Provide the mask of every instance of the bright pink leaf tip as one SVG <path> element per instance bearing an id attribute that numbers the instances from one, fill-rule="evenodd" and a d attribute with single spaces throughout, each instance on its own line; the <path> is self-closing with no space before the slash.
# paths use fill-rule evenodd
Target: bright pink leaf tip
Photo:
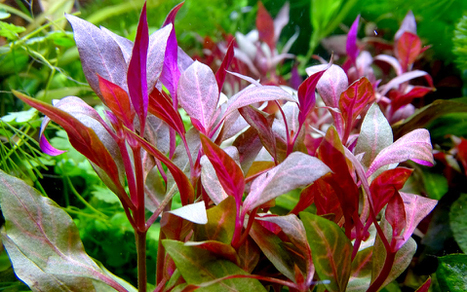
<path id="1" fill-rule="evenodd" d="M 57 156 L 61 154 L 66 152 L 67 151 L 60 150 L 53 147 L 49 142 L 44 135 L 41 134 L 40 140 L 39 143 L 41 150 L 45 153 L 51 156 Z"/>
<path id="2" fill-rule="evenodd" d="M 359 14 L 356 19 L 352 25 L 347 36 L 346 48 L 346 52 L 353 64 L 356 64 L 356 60 L 358 56 L 359 52 L 359 50 L 357 44 L 357 39 L 358 27 L 360 16 Z"/>

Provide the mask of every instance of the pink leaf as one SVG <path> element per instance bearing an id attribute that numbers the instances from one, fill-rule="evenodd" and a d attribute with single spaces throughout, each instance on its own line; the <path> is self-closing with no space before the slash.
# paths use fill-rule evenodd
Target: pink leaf
<path id="1" fill-rule="evenodd" d="M 406 82 L 419 77 L 425 77 L 425 78 L 428 83 L 430 87 L 433 87 L 433 83 L 432 79 L 428 73 L 424 71 L 418 70 L 412 70 L 414 71 L 407 72 L 400 75 L 394 78 L 389 82 L 385 85 L 384 85 L 380 91 L 381 95 L 386 95 L 386 94 L 389 90 L 393 88 L 397 88 L 400 85 Z"/>
<path id="2" fill-rule="evenodd" d="M 375 99 L 373 87 L 367 78 L 364 77 L 351 84 L 347 90 L 342 93 L 339 102 L 339 107 L 341 111 L 342 115 L 347 127 L 352 127 L 358 116 L 360 115 L 367 105 L 371 103 Z"/>
<path id="3" fill-rule="evenodd" d="M 404 207 L 404 203 L 399 192 L 395 191 L 394 195 L 390 199 L 387 207 L 385 211 L 385 217 L 388 222 L 392 228 L 392 242 L 395 243 L 399 241 L 406 225 L 406 213 Z M 395 252 L 404 244 L 400 244 L 400 245 L 394 249 L 393 252 Z M 391 242 L 391 248 L 393 245 Z"/>
<path id="4" fill-rule="evenodd" d="M 359 49 L 357 45 L 357 39 L 358 27 L 360 16 L 359 14 L 351 26 L 351 27 L 347 36 L 346 47 L 346 52 L 349 58 L 354 65 L 356 64 L 356 61 L 359 53 Z"/>
<path id="5" fill-rule="evenodd" d="M 409 160 L 411 160 L 421 165 L 432 166 L 433 164 L 432 146 L 431 144 L 429 132 L 425 129 L 417 129 L 400 138 L 390 146 L 385 148 L 377 155 L 368 169 L 366 174 L 368 178 L 370 176 L 383 165 L 396 164 Z"/>
<path id="6" fill-rule="evenodd" d="M 146 3 L 145 3 L 142 10 L 139 21 L 137 31 L 135 42 L 132 52 L 132 56 L 129 64 L 127 77 L 129 94 L 134 108 L 139 118 L 140 126 L 140 132 L 144 132 L 144 129 L 146 121 L 148 102 L 147 68 L 147 57 L 149 40 L 147 19 L 146 14 Z"/>
<path id="7" fill-rule="evenodd" d="M 348 80 L 347 76 L 344 71 L 340 66 L 332 64 L 330 68 L 326 70 L 326 71 L 319 80 L 316 87 L 318 92 L 326 105 L 333 108 L 339 108 L 339 100 L 341 95 L 348 87 Z M 323 64 L 310 67 L 306 69 L 307 74 L 311 75 L 321 70 L 325 69 L 327 65 Z"/>
<path id="8" fill-rule="evenodd" d="M 289 16 L 290 6 L 289 2 L 286 2 L 280 10 L 275 19 L 274 20 L 274 41 L 277 42 L 280 36 L 282 29 L 288 24 L 289 20 Z"/>
<path id="9" fill-rule="evenodd" d="M 408 11 L 399 29 L 396 33 L 394 38 L 397 40 L 401 37 L 404 32 L 409 32 L 413 34 L 416 34 L 417 32 L 417 27 L 414 15 L 412 11 Z"/>

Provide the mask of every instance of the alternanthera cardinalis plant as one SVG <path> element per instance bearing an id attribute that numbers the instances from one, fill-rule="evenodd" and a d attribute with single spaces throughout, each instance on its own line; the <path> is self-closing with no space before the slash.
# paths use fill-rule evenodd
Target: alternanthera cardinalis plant
<path id="1" fill-rule="evenodd" d="M 378 105 L 375 87 L 365 76 L 351 82 L 341 67 L 333 64 L 310 68 L 311 74 L 296 91 L 262 85 L 250 78 L 251 85 L 222 102 L 221 93 L 227 70 L 232 59 L 232 46 L 216 74 L 207 66 L 188 57 L 177 44 L 174 21 L 181 4 L 171 11 L 160 29 L 149 36 L 145 5 L 142 10 L 134 43 L 111 32 L 71 15 L 66 18 L 71 23 L 87 80 L 106 108 L 102 116 L 78 97 L 66 97 L 50 105 L 15 91 L 17 97 L 46 115 L 41 128 L 40 144 L 44 152 L 57 156 L 62 152 L 52 147 L 44 136 L 45 127 L 51 120 L 64 128 L 73 146 L 89 160 L 103 181 L 118 197 L 135 232 L 138 272 L 138 291 L 147 291 L 146 258 L 146 231 L 159 217 L 161 228 L 157 260 L 155 291 L 270 291 L 288 287 L 290 291 L 378 291 L 401 274 L 409 264 L 416 250 L 416 243 L 411 237 L 418 224 L 436 206 L 436 201 L 401 191 L 413 170 L 397 165 L 409 160 L 424 165 L 433 165 L 432 147 L 428 130 L 415 129 L 395 141 L 388 121 Z M 34 291 L 136 291 L 134 287 L 112 274 L 85 253 L 76 227 L 70 217 L 55 204 L 19 180 L 1 173 L 0 201 L 7 224 L 1 237 L 18 277 Z M 273 213 L 276 198 L 300 191 L 287 215 Z M 180 196 L 183 207 L 171 211 L 171 199 Z M 187 132 L 180 115 L 182 109 L 192 120 Z M 261 110 L 265 103 L 276 104 L 276 111 L 267 113 Z M 331 118 L 325 127 L 322 120 L 330 113 Z M 418 291 L 428 291 L 429 280 Z M 321 96 L 318 100 L 315 91 L 316 87 Z"/>

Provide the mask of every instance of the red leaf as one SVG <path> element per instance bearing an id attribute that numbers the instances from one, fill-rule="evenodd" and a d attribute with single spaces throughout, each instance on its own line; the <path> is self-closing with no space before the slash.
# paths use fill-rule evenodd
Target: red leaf
<path id="1" fill-rule="evenodd" d="M 243 173 L 241 169 L 234 160 L 217 145 L 215 144 L 208 138 L 202 134 L 200 136 L 204 152 L 213 166 L 216 171 L 217 176 L 222 186 L 228 195 L 233 196 L 238 204 L 241 202 L 243 195 L 245 184 L 244 177 Z"/>
<path id="2" fill-rule="evenodd" d="M 274 20 L 265 8 L 262 2 L 258 1 L 258 9 L 256 21 L 256 26 L 259 33 L 259 39 L 267 44 L 271 50 L 271 53 L 275 49 L 274 32 Z"/>
<path id="3" fill-rule="evenodd" d="M 305 121 L 307 116 L 311 111 L 316 103 L 315 92 L 316 87 L 319 80 L 324 73 L 329 67 L 328 65 L 324 70 L 317 72 L 310 76 L 299 86 L 298 91 L 299 108 L 300 110 L 298 120 L 299 118 L 299 124 L 301 124 Z"/>
<path id="4" fill-rule="evenodd" d="M 414 86 L 408 93 L 402 94 L 400 92 L 396 91 L 390 91 L 389 96 L 392 101 L 391 104 L 391 111 L 394 112 L 400 108 L 412 102 L 414 98 L 419 98 L 424 96 L 428 93 L 434 90 L 433 89 L 433 88 L 422 86 Z"/>
<path id="5" fill-rule="evenodd" d="M 113 83 L 98 75 L 99 81 L 99 88 L 105 103 L 118 119 L 123 122 L 123 124 L 129 128 L 133 128 L 133 119 L 135 113 L 131 106 L 129 98 L 127 92 L 117 85 Z"/>
<path id="6" fill-rule="evenodd" d="M 230 65 L 234 57 L 234 41 L 233 39 L 230 43 L 230 44 L 222 62 L 218 70 L 215 75 L 217 81 L 219 92 L 219 94 L 222 90 L 222 87 L 224 83 L 227 72 L 226 71 Z"/>
<path id="7" fill-rule="evenodd" d="M 389 201 L 391 199 L 395 192 L 401 189 L 411 174 L 413 170 L 406 168 L 399 167 L 394 169 L 386 170 L 373 180 L 370 186 L 371 196 L 373 200 L 375 214 L 378 214 L 382 209 Z"/>
<path id="8" fill-rule="evenodd" d="M 402 235 L 406 226 L 406 214 L 403 200 L 398 191 L 395 191 L 395 193 L 389 201 L 388 205 L 385 212 L 385 217 L 392 227 L 392 241 L 391 246 L 395 248 L 394 253 L 398 249 L 395 243 L 403 239 Z"/>
<path id="9" fill-rule="evenodd" d="M 152 114 L 156 116 L 165 122 L 176 131 L 181 135 L 185 134 L 185 129 L 181 118 L 179 112 L 175 110 L 169 98 L 165 92 L 162 92 L 155 88 L 154 89 L 149 96 L 149 102 L 148 111 Z"/>
<path id="10" fill-rule="evenodd" d="M 409 69 L 421 52 L 421 43 L 420 39 L 416 34 L 406 31 L 402 35 L 398 40 L 396 46 L 396 53 L 399 60 L 402 68 L 405 73 Z"/>
<path id="11" fill-rule="evenodd" d="M 457 157 L 461 162 L 463 166 L 465 174 L 466 174 L 467 177 L 467 140 L 461 137 L 461 141 L 456 147 L 458 151 L 457 156 Z"/>
<path id="12" fill-rule="evenodd" d="M 364 77 L 351 84 L 347 90 L 342 93 L 339 102 L 339 107 L 345 122 L 346 134 L 342 141 L 347 141 L 348 136 L 356 121 L 358 116 L 362 113 L 366 106 L 375 100 L 375 96 L 372 84 L 370 82 L 367 78 Z"/>
<path id="13" fill-rule="evenodd" d="M 424 284 L 418 288 L 415 292 L 428 292 L 431 284 L 431 277 L 427 277 L 429 278 L 424 282 Z"/>
<path id="14" fill-rule="evenodd" d="M 147 57 L 149 41 L 148 27 L 146 13 L 146 4 L 145 2 L 141 13 L 131 59 L 129 63 L 127 78 L 129 94 L 133 105 L 140 121 L 140 132 L 143 133 L 146 121 L 148 102 L 147 70 Z"/>

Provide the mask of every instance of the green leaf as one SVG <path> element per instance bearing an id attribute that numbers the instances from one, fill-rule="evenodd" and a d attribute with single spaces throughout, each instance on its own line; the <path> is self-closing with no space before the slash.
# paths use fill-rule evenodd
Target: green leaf
<path id="1" fill-rule="evenodd" d="M 6 115 L 2 117 L 1 118 L 2 121 L 9 123 L 12 125 L 22 124 L 30 121 L 38 116 L 37 111 L 35 108 L 30 108 L 29 110 L 25 111 L 13 112 Z"/>
<path id="2" fill-rule="evenodd" d="M 315 265 L 317 274 L 319 275 L 320 280 L 329 280 L 330 282 L 325 284 L 327 291 L 345 291 L 349 280 L 351 269 L 351 262 L 352 244 L 338 225 L 333 222 L 313 214 L 305 212 L 300 212 L 300 217 L 306 230 L 306 235 L 312 251 L 313 262 Z"/>
<path id="3" fill-rule="evenodd" d="M 467 291 L 467 255 L 463 254 L 457 254 L 453 255 L 450 255 L 438 258 L 439 264 L 436 274 L 440 287 L 442 291 L 457 292 L 463 292 Z"/>
<path id="4" fill-rule="evenodd" d="M 425 189 L 428 193 L 428 197 L 432 199 L 439 200 L 448 192 L 448 183 L 447 179 L 443 174 L 431 172 L 429 171 L 423 171 L 422 173 L 424 185 L 425 185 Z"/>
<path id="5" fill-rule="evenodd" d="M 352 262 L 352 267 L 351 274 L 348 285 L 347 284 L 346 292 L 351 292 L 366 291 L 370 285 L 372 265 L 373 247 L 369 247 L 359 251 L 356 256 Z"/>
<path id="6" fill-rule="evenodd" d="M 467 207 L 466 209 L 467 203 L 467 194 L 461 194 L 461 196 L 452 204 L 449 215 L 450 222 L 450 226 L 452 230 L 454 238 L 464 253 L 467 253 Z"/>
<path id="7" fill-rule="evenodd" d="M 208 250 L 194 246 L 190 246 L 178 241 L 170 240 L 163 240 L 162 243 L 166 250 L 174 261 L 176 266 L 188 284 L 198 285 L 230 275 L 249 275 L 232 262 L 224 259 L 220 259 L 214 254 Z M 255 279 L 245 278 L 235 278 L 226 280 L 199 289 L 196 291 L 266 291 L 259 281 Z"/>
<path id="8" fill-rule="evenodd" d="M 6 221 L 5 229 L 2 233 L 2 240 L 11 259 L 16 275 L 32 289 L 38 291 L 96 291 L 96 285 L 102 287 L 99 282 L 105 283 L 106 287 L 110 286 L 120 291 L 128 291 L 100 268 L 96 264 L 85 252 L 76 226 L 67 213 L 51 200 L 45 197 L 19 179 L 0 172 L 0 204 Z"/>
<path id="9" fill-rule="evenodd" d="M 13 24 L 1 21 L 0 22 L 0 36 L 2 36 L 8 39 L 9 40 L 15 40 L 19 38 L 18 34 L 26 30 L 25 27 L 19 26 L 17 26 Z"/>

